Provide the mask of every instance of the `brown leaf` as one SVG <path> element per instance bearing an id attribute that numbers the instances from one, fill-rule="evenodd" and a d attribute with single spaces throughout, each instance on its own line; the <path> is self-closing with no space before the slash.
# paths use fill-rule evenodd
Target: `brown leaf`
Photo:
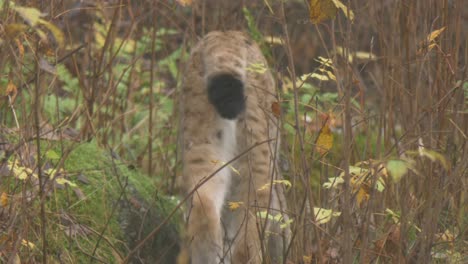
<path id="1" fill-rule="evenodd" d="M 0 194 L 0 206 L 4 207 L 8 206 L 9 200 L 8 196 L 5 192 L 2 192 L 1 196 Z"/>
<path id="2" fill-rule="evenodd" d="M 334 4 L 332 0 L 310 0 L 310 14 L 309 12 L 311 22 L 315 24 L 321 23 L 322 22 L 328 19 L 331 19 L 335 17 L 337 12 L 337 8 L 335 4 Z"/>
<path id="3" fill-rule="evenodd" d="M 24 47 L 19 39 L 15 39 L 15 42 L 17 46 L 20 59 L 23 59 L 24 57 L 24 53 L 25 51 Z"/>
<path id="4" fill-rule="evenodd" d="M 10 79 L 9 81 L 6 88 L 6 95 L 11 97 L 11 102 L 14 102 L 15 99 L 17 94 L 17 87 Z"/>
<path id="5" fill-rule="evenodd" d="M 279 102 L 276 101 L 272 103 L 271 108 L 272 112 L 275 117 L 279 118 L 281 114 L 281 108 Z"/>

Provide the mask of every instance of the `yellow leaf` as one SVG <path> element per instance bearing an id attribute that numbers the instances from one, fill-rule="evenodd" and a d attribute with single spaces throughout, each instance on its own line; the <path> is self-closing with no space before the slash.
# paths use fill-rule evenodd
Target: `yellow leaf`
<path id="1" fill-rule="evenodd" d="M 366 190 L 367 189 L 360 187 L 356 195 L 356 200 L 359 206 L 361 206 L 363 202 L 364 202 L 368 201 L 369 197 L 370 196 Z"/>
<path id="2" fill-rule="evenodd" d="M 0 204 L 2 207 L 6 207 L 8 204 L 9 200 L 8 195 L 4 192 L 3 191 L 0 197 Z"/>
<path id="3" fill-rule="evenodd" d="M 317 57 L 317 59 L 314 59 L 322 65 L 320 66 L 325 66 L 333 68 L 333 63 L 332 59 L 323 57 L 322 56 L 318 56 L 320 57 Z"/>
<path id="4" fill-rule="evenodd" d="M 330 79 L 327 75 L 316 73 L 314 73 L 309 77 L 317 79 L 321 81 L 329 81 Z"/>
<path id="5" fill-rule="evenodd" d="M 303 256 L 303 262 L 306 263 L 311 263 L 312 261 L 312 256 Z"/>
<path id="6" fill-rule="evenodd" d="M 10 80 L 9 79 L 6 89 L 6 95 L 11 97 L 12 99 L 13 102 L 17 94 L 17 86 Z"/>
<path id="7" fill-rule="evenodd" d="M 35 244 L 31 242 L 24 239 L 22 239 L 21 243 L 22 245 L 27 247 L 31 249 L 34 249 L 35 248 Z"/>
<path id="8" fill-rule="evenodd" d="M 183 6 L 191 6 L 192 4 L 192 0 L 176 0 L 176 2 Z"/>
<path id="9" fill-rule="evenodd" d="M 351 52 L 353 51 L 348 50 L 348 56 L 347 60 L 351 63 L 352 63 L 354 58 L 361 60 L 375 60 L 377 56 L 374 54 L 369 52 L 363 51 Z M 345 53 L 345 49 L 343 47 L 339 46 L 337 46 L 335 50 L 337 54 L 338 54 L 343 57 L 344 57 Z"/>
<path id="10" fill-rule="evenodd" d="M 291 187 L 293 185 L 289 182 L 291 181 L 285 180 L 273 180 L 273 185 L 280 184 L 282 184 L 287 188 Z M 265 190 L 270 189 L 271 184 L 270 183 L 266 183 L 268 184 L 265 184 L 258 189 L 258 191 L 262 191 Z"/>
<path id="11" fill-rule="evenodd" d="M 427 41 L 428 42 L 433 42 L 445 29 L 445 27 L 443 27 L 441 28 L 433 31 L 426 37 Z"/>
<path id="12" fill-rule="evenodd" d="M 34 8 L 27 7 L 22 7 L 18 6 L 12 8 L 32 27 L 36 26 L 40 19 L 40 18 L 44 16 L 38 9 Z"/>
<path id="13" fill-rule="evenodd" d="M 238 175 L 240 175 L 240 173 L 236 168 L 231 165 L 227 165 L 227 167 L 229 167 L 232 171 Z M 214 164 L 222 163 L 220 164 L 224 165 L 227 163 L 222 161 L 216 160 L 212 160 L 210 161 Z"/>
<path id="14" fill-rule="evenodd" d="M 420 46 L 421 48 L 418 49 L 417 54 L 421 55 L 422 54 L 431 51 L 435 46 L 436 48 L 437 44 L 435 41 L 435 39 L 445 30 L 445 26 L 441 28 L 433 31 L 431 33 L 427 35 L 426 39 L 423 41 L 421 41 Z"/>
<path id="15" fill-rule="evenodd" d="M 335 17 L 337 12 L 337 8 L 335 4 L 334 4 L 332 0 L 310 0 L 310 14 L 309 12 L 310 19 L 312 23 L 317 24 L 322 22 L 328 19 L 331 19 Z"/>
<path id="16" fill-rule="evenodd" d="M 408 172 L 408 167 L 406 162 L 402 160 L 389 160 L 386 165 L 386 167 L 391 176 L 393 181 L 396 182 L 398 182 L 401 178 L 403 176 Z"/>
<path id="17" fill-rule="evenodd" d="M 13 24 L 8 24 L 4 26 L 4 29 L 6 37 L 10 39 L 13 39 L 20 35 L 22 33 L 26 31 L 29 27 L 26 25 L 18 23 L 11 23 Z"/>
<path id="18" fill-rule="evenodd" d="M 337 188 L 339 184 L 345 183 L 343 177 L 339 176 L 341 177 L 332 177 L 328 178 L 328 181 L 323 184 L 323 187 L 327 189 L 333 188 Z"/>
<path id="19" fill-rule="evenodd" d="M 284 42 L 282 38 L 280 37 L 275 36 L 271 35 L 272 36 L 265 36 L 264 39 L 265 42 L 274 45 L 272 44 L 277 45 L 283 45 Z"/>
<path id="20" fill-rule="evenodd" d="M 66 179 L 62 178 L 58 178 L 55 180 L 58 184 L 63 185 L 65 185 L 66 184 L 72 187 L 76 187 L 77 185 L 74 183 Z"/>
<path id="21" fill-rule="evenodd" d="M 64 45 L 64 35 L 63 33 L 58 27 L 51 23 L 42 19 L 39 19 L 38 22 L 46 27 L 52 34 L 59 48 L 63 47 Z"/>
<path id="22" fill-rule="evenodd" d="M 290 188 L 292 185 L 290 181 L 286 180 L 275 180 L 274 179 L 273 184 L 281 184 L 285 186 L 286 188 Z"/>
<path id="23" fill-rule="evenodd" d="M 228 202 L 229 209 L 232 211 L 236 210 L 242 206 L 243 204 L 243 202 Z"/>
<path id="24" fill-rule="evenodd" d="M 13 175 L 17 178 L 21 180 L 25 180 L 30 176 L 37 178 L 37 175 L 33 173 L 33 171 L 29 168 L 21 166 L 20 167 L 16 161 L 14 162 L 9 162 L 8 164 L 9 168 L 13 171 Z"/>
<path id="25" fill-rule="evenodd" d="M 355 58 L 362 60 L 374 60 L 376 59 L 376 55 L 372 53 L 363 51 L 357 51 L 355 54 Z"/>
<path id="26" fill-rule="evenodd" d="M 322 155 L 326 154 L 332 147 L 333 145 L 333 134 L 332 134 L 329 126 L 328 123 L 323 126 L 317 139 L 316 146 L 316 151 L 317 151 Z"/>
<path id="27" fill-rule="evenodd" d="M 342 1 L 336 0 L 332 0 L 337 9 L 341 9 L 345 16 L 352 22 L 354 21 L 354 12 L 341 2 Z"/>
<path id="28" fill-rule="evenodd" d="M 254 72 L 262 74 L 266 72 L 267 70 L 267 68 L 264 63 L 250 63 L 246 68 L 247 72 L 248 71 Z"/>
<path id="29" fill-rule="evenodd" d="M 341 212 L 334 212 L 334 211 L 330 209 L 326 209 L 322 208 L 314 207 L 314 212 L 315 220 L 317 224 L 323 224 L 329 222 L 332 218 L 333 217 L 337 217 L 341 215 Z"/>
<path id="30" fill-rule="evenodd" d="M 449 170 L 449 166 L 447 161 L 445 157 L 441 154 L 435 151 L 422 148 L 424 149 L 420 150 L 420 154 L 428 158 L 433 162 L 437 161 L 447 170 Z"/>
<path id="31" fill-rule="evenodd" d="M 323 81 L 333 80 L 336 81 L 336 76 L 330 71 L 323 68 L 316 69 L 322 73 L 314 73 L 309 77 L 314 78 Z"/>

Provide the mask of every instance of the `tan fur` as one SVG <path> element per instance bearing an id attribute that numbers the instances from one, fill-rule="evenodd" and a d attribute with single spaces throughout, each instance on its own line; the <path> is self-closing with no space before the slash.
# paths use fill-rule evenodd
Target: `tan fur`
<path id="1" fill-rule="evenodd" d="M 271 141 L 259 145 L 221 171 L 200 187 L 193 195 L 187 214 L 187 230 L 184 240 L 185 247 L 182 259 L 187 260 L 189 255 L 193 264 L 226 263 L 256 263 L 269 262 L 273 259 L 280 260 L 283 252 L 270 252 L 267 236 L 282 242 L 284 238 L 279 234 L 265 234 L 265 220 L 258 217 L 257 212 L 272 208 L 268 213 L 275 215 L 284 210 L 284 195 L 280 185 L 273 185 L 271 194 L 268 187 L 258 190 L 268 185 L 273 179 L 280 179 L 274 158 L 279 145 L 278 132 L 278 121 L 271 112 L 271 104 L 276 101 L 276 90 L 273 77 L 258 46 L 244 34 L 236 31 L 220 32 L 215 31 L 208 34 L 193 48 L 188 61 L 181 92 L 182 96 L 181 109 L 182 113 L 183 167 L 182 186 L 186 194 L 193 190 L 199 183 L 228 161 L 255 144 L 269 140 Z M 243 81 L 246 100 L 246 111 L 242 113 L 234 120 L 222 119 L 207 99 L 206 81 L 210 76 L 220 72 L 227 72 Z M 242 202 L 242 206 L 235 210 L 227 210 L 227 202 Z M 253 64 L 265 64 L 265 72 L 250 70 Z M 267 223 L 266 230 L 271 232 L 282 233 L 273 223 Z M 262 246 L 267 255 L 262 256 Z"/>

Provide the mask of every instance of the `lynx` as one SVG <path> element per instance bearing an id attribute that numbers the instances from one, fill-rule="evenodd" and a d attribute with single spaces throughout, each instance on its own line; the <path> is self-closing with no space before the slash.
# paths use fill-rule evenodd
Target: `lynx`
<path id="1" fill-rule="evenodd" d="M 276 164 L 276 158 L 279 145 L 278 121 L 270 108 L 277 99 L 274 79 L 267 67 L 267 63 L 258 46 L 243 33 L 235 31 L 220 32 L 215 31 L 208 34 L 193 48 L 185 73 L 181 91 L 182 97 L 181 107 L 182 149 L 183 170 L 182 183 L 186 194 L 193 193 L 187 214 L 187 230 L 184 238 L 186 251 L 193 264 L 220 263 L 282 263 L 283 249 L 288 237 L 287 229 L 278 227 L 278 223 L 265 216 L 274 216 L 285 211 L 283 186 L 274 180 L 280 179 Z M 228 202 L 234 202 L 238 209 L 228 208 Z"/>

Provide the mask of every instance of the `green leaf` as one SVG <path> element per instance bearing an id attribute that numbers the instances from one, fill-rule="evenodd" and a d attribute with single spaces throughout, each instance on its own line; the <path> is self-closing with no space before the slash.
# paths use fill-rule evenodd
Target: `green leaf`
<path id="1" fill-rule="evenodd" d="M 391 177 L 394 182 L 398 182 L 408 171 L 408 167 L 407 162 L 400 160 L 389 160 L 386 165 L 386 167 L 389 172 Z"/>
<path id="2" fill-rule="evenodd" d="M 55 180 L 57 184 L 61 185 L 65 185 L 66 184 L 70 186 L 71 187 L 76 187 L 78 186 L 74 183 L 66 179 L 62 178 L 58 178 Z"/>
<path id="3" fill-rule="evenodd" d="M 52 160 L 59 160 L 60 158 L 60 156 L 53 150 L 48 150 L 46 153 L 46 158 Z"/>

